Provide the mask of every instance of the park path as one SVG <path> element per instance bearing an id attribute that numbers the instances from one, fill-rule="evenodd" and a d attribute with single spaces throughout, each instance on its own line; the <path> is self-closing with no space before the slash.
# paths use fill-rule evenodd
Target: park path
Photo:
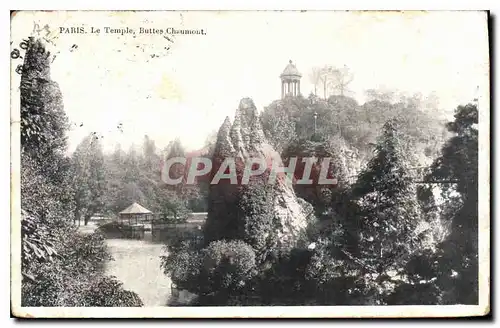
<path id="1" fill-rule="evenodd" d="M 118 239 L 108 239 L 107 243 L 114 259 L 107 264 L 106 270 L 106 274 L 114 276 L 123 283 L 125 289 L 136 292 L 142 300 L 145 306 L 166 306 L 171 291 L 170 288 L 171 283 L 170 278 L 165 275 L 160 266 L 161 263 L 160 256 L 164 254 L 163 245 L 157 244 L 142 240 Z"/>

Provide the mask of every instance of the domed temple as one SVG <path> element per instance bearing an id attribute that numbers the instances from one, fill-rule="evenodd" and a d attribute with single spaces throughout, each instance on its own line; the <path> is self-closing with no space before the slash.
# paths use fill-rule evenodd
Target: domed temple
<path id="1" fill-rule="evenodd" d="M 283 72 L 280 76 L 282 84 L 281 87 L 281 97 L 282 99 L 287 96 L 291 96 L 295 97 L 300 94 L 300 80 L 302 76 L 299 72 L 294 64 L 290 60 L 288 65 L 286 67 Z"/>

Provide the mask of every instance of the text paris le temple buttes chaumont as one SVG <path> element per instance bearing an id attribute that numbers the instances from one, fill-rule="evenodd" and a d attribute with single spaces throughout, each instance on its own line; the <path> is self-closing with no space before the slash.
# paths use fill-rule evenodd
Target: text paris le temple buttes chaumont
<path id="1" fill-rule="evenodd" d="M 117 34 L 121 35 L 130 34 L 134 34 L 137 32 L 140 34 L 171 34 L 169 35 L 183 34 L 187 35 L 192 34 L 206 35 L 206 29 L 178 29 L 171 27 L 167 27 L 166 29 L 156 28 L 148 28 L 140 27 L 138 30 L 127 27 L 122 28 L 102 27 L 103 28 L 93 27 L 73 26 L 71 27 L 59 27 L 59 32 L 63 34 L 87 34 L 85 33 L 99 34 L 103 33 L 108 34 Z"/>

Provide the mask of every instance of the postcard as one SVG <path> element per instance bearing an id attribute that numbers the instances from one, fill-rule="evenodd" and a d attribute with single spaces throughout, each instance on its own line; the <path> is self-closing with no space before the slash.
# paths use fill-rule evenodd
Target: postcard
<path id="1" fill-rule="evenodd" d="M 488 11 L 302 11 L 12 11 L 11 16 L 11 290 L 12 316 L 27 318 L 270 318 L 457 317 L 487 315 L 490 310 L 490 129 Z"/>

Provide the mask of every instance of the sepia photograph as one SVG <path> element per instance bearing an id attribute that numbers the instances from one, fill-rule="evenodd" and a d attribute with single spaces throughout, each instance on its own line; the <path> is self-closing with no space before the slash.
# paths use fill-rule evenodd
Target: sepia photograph
<path id="1" fill-rule="evenodd" d="M 490 311 L 490 71 L 489 12 L 482 11 L 12 11 L 10 16 L 11 110 L 11 313 L 18 318 L 239 318 L 455 317 L 487 315 Z"/>

